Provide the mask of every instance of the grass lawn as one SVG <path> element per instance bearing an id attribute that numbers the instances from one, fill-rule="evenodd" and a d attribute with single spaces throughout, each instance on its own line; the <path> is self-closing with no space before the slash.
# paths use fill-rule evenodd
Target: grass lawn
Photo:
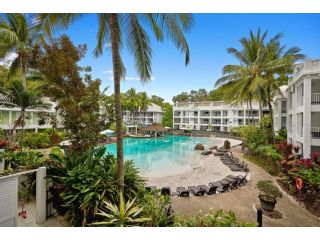
<path id="1" fill-rule="evenodd" d="M 263 158 L 260 156 L 254 156 L 244 155 L 244 158 L 253 163 L 261 167 L 267 172 L 272 175 L 275 176 L 279 174 L 279 171 L 277 166 L 274 160 L 271 160 L 267 158 Z"/>

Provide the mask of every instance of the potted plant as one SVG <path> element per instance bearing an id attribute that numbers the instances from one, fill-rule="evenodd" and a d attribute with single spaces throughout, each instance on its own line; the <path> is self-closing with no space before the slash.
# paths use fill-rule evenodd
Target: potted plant
<path id="1" fill-rule="evenodd" d="M 273 185 L 271 181 L 269 181 L 263 180 L 265 181 L 258 181 L 257 186 L 261 193 L 260 193 L 259 197 L 261 206 L 263 210 L 271 212 L 274 210 L 276 204 L 278 199 L 282 197 L 282 193 L 280 191 L 277 187 Z"/>

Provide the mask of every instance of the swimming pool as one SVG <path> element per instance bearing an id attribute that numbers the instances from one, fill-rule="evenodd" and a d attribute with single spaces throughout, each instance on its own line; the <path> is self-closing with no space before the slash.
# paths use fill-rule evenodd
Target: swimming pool
<path id="1" fill-rule="evenodd" d="M 187 172 L 198 166 L 204 157 L 199 152 L 194 150 L 195 145 L 198 143 L 202 143 L 206 149 L 213 145 L 220 144 L 222 140 L 206 137 L 199 137 L 179 136 L 167 135 L 162 138 L 128 138 L 124 139 L 124 160 L 133 160 L 143 176 L 150 177 L 162 177 L 174 175 Z M 116 155 L 116 144 L 107 144 L 107 151 L 115 155 Z"/>

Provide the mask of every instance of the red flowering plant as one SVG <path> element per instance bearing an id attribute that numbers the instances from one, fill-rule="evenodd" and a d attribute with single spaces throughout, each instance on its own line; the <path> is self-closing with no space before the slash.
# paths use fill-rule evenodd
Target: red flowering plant
<path id="1" fill-rule="evenodd" d="M 293 146 L 293 144 L 285 142 L 282 142 L 277 145 L 277 149 L 281 152 L 283 158 L 282 159 L 280 162 L 280 165 L 287 170 L 289 170 L 297 165 L 298 161 L 301 157 L 301 156 L 300 152 L 299 154 L 300 148 L 299 146 Z"/>
<path id="2" fill-rule="evenodd" d="M 8 144 L 9 143 L 5 140 L 0 140 L 0 149 L 4 149 Z"/>

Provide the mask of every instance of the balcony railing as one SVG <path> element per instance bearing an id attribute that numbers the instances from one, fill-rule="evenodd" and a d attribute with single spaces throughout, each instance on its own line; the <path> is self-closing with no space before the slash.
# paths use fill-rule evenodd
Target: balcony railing
<path id="1" fill-rule="evenodd" d="M 317 105 L 315 104 L 320 104 L 320 93 L 313 93 L 311 96 L 311 103 Z"/>
<path id="2" fill-rule="evenodd" d="M 320 139 L 320 127 L 312 127 L 311 130 L 311 135 L 313 139 Z"/>

